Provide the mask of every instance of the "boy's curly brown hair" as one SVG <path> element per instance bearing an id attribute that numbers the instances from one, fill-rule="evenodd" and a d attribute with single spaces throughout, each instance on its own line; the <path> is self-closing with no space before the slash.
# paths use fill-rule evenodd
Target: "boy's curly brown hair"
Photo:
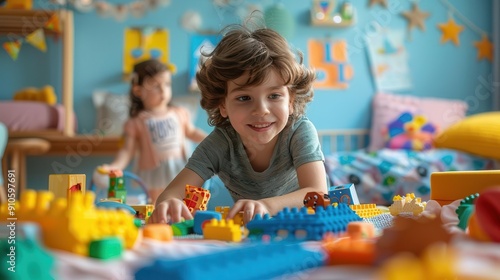
<path id="1" fill-rule="evenodd" d="M 224 127 L 230 125 L 229 121 L 220 114 L 219 107 L 224 101 L 227 95 L 228 81 L 236 79 L 248 71 L 249 77 L 245 86 L 254 86 L 262 83 L 271 69 L 275 69 L 283 79 L 290 93 L 290 98 L 293 102 L 293 113 L 289 119 L 294 119 L 305 113 L 306 104 L 312 100 L 313 94 L 312 84 L 316 76 L 314 71 L 303 65 L 303 54 L 299 51 L 294 54 L 285 38 L 275 31 L 267 28 L 260 28 L 252 30 L 242 25 L 231 25 L 223 30 L 224 35 L 220 42 L 212 52 L 201 54 L 207 59 L 200 65 L 200 69 L 196 76 L 197 84 L 201 91 L 201 107 L 207 111 L 209 118 L 208 122 L 211 126 Z"/>

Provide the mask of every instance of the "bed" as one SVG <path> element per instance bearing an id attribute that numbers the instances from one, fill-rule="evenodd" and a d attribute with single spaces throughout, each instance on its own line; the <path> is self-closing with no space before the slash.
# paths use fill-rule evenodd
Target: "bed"
<path id="1" fill-rule="evenodd" d="M 378 205 L 390 205 L 394 196 L 412 193 L 426 201 L 430 199 L 430 176 L 431 172 L 448 171 L 483 170 L 500 169 L 500 162 L 492 158 L 485 157 L 454 149 L 442 148 L 434 148 L 421 151 L 398 149 L 383 148 L 373 151 L 369 151 L 369 130 L 322 130 L 318 131 L 325 157 L 325 167 L 332 186 L 354 183 L 360 203 L 374 203 Z"/>
<path id="2" fill-rule="evenodd" d="M 390 93 L 375 93 L 372 102 L 371 125 L 369 130 L 323 130 L 318 132 L 325 157 L 325 166 L 332 185 L 355 184 L 360 203 L 374 203 L 378 205 L 390 205 L 394 196 L 412 193 L 426 201 L 430 199 L 430 173 L 441 171 L 455 171 L 500 169 L 500 112 L 486 112 L 468 115 L 468 104 L 461 100 L 413 96 Z"/>

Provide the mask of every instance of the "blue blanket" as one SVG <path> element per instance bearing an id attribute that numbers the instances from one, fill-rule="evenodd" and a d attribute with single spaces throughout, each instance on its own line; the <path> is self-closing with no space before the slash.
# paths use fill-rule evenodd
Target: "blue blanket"
<path id="1" fill-rule="evenodd" d="M 446 171 L 482 170 L 499 169 L 500 163 L 495 161 L 448 149 L 433 149 L 419 152 L 407 150 L 382 149 L 376 152 L 369 153 L 364 150 L 360 150 L 348 152 L 338 152 L 325 156 L 325 165 L 332 185 L 341 185 L 352 182 L 356 188 L 360 203 L 374 203 L 378 205 L 390 205 L 394 196 L 409 193 L 414 193 L 416 197 L 421 197 L 423 202 L 429 200 L 430 190 L 430 176 L 431 172 Z"/>

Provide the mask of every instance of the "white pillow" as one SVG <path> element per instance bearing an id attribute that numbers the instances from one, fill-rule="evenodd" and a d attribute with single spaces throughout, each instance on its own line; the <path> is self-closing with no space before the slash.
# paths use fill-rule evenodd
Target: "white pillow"
<path id="1" fill-rule="evenodd" d="M 97 111 L 96 128 L 102 135 L 115 136 L 120 136 L 123 132 L 123 127 L 126 121 L 129 117 L 129 112 L 130 102 L 128 93 L 126 94 L 117 94 L 101 90 L 95 90 L 92 95 L 93 103 Z M 183 96 L 181 97 L 175 97 L 171 100 L 172 105 L 181 106 L 186 108 L 190 112 L 192 121 L 194 122 L 196 118 L 198 110 L 200 107 L 199 102 L 199 98 L 195 96 Z"/>
<path id="2" fill-rule="evenodd" d="M 108 135 L 117 136 L 122 135 L 124 124 L 128 118 L 128 113 L 130 105 L 130 102 L 128 94 L 116 94 L 105 91 L 97 90 L 93 92 L 92 99 L 97 112 L 96 129 L 103 135 Z"/>

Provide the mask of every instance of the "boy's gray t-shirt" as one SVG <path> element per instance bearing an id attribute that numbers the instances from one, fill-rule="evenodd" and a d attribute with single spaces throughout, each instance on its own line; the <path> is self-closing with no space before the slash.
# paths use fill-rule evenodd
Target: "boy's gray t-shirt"
<path id="1" fill-rule="evenodd" d="M 305 116 L 300 118 L 288 126 L 279 134 L 279 138 L 273 153 L 269 167 L 261 172 L 254 172 L 239 136 L 232 126 L 224 128 L 215 128 L 197 147 L 188 161 L 186 167 L 199 175 L 205 181 L 217 174 L 228 189 L 234 201 L 242 198 L 255 200 L 287 194 L 299 188 L 296 173 L 296 169 L 303 164 L 315 161 L 325 161 L 315 127 Z"/>

